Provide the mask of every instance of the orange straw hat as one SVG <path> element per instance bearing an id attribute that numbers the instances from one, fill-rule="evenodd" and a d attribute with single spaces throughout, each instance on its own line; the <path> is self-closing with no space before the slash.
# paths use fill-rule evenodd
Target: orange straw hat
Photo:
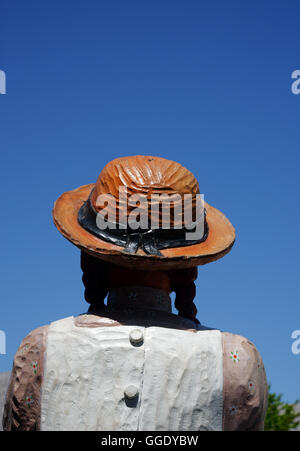
<path id="1" fill-rule="evenodd" d="M 185 218 L 181 200 L 186 196 L 194 220 L 199 208 L 198 200 L 200 196 L 198 183 L 192 173 L 178 163 L 158 157 L 142 156 L 120 157 L 108 163 L 101 172 L 96 183 L 82 186 L 74 190 L 63 193 L 55 203 L 53 211 L 54 223 L 63 236 L 85 252 L 117 265 L 148 270 L 160 270 L 178 269 L 202 265 L 217 260 L 229 252 L 235 241 L 235 231 L 231 223 L 220 211 L 202 201 L 202 236 L 195 235 L 195 239 L 187 239 L 186 233 L 191 231 L 191 224 L 197 224 L 197 220 L 184 227 L 180 226 Z M 138 229 L 133 229 L 128 226 L 132 217 L 138 218 L 135 213 L 138 206 L 139 218 L 150 219 L 141 223 Z M 166 205 L 161 201 L 169 196 L 171 202 Z M 165 217 L 169 218 L 169 229 L 165 227 Z M 99 227 L 103 222 L 107 228 Z M 169 217 L 164 215 L 169 209 Z"/>

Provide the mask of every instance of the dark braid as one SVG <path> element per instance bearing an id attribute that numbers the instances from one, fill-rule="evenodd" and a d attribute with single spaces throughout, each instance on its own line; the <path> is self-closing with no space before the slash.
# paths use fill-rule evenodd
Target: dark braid
<path id="1" fill-rule="evenodd" d="M 197 266 L 192 268 L 177 270 L 170 271 L 168 272 L 171 282 L 171 290 L 176 293 L 175 306 L 178 311 L 178 315 L 192 320 L 199 324 L 197 317 L 196 319 L 197 311 L 196 305 L 193 303 L 196 293 L 196 287 L 194 282 L 197 278 L 198 273 Z"/>
<path id="2" fill-rule="evenodd" d="M 87 253 L 82 251 L 81 254 L 81 268 L 83 272 L 82 280 L 85 287 L 85 291 L 84 295 L 86 300 L 90 305 L 89 311 L 105 311 L 106 307 L 104 301 L 110 289 L 108 281 L 108 270 L 113 266 L 106 262 Z M 193 301 L 196 293 L 196 289 L 194 281 L 197 279 L 197 267 L 187 269 L 167 271 L 171 284 L 171 291 L 176 292 L 175 306 L 178 311 L 178 315 L 192 320 L 199 323 L 196 317 L 197 313 L 197 309 Z"/>
<path id="3" fill-rule="evenodd" d="M 107 272 L 109 264 L 102 260 L 92 256 L 85 252 L 81 251 L 81 268 L 83 272 L 82 280 L 85 287 L 84 295 L 85 299 L 90 305 L 89 311 L 100 310 L 105 310 L 105 306 L 104 301 L 108 293 L 109 289 L 107 281 Z"/>

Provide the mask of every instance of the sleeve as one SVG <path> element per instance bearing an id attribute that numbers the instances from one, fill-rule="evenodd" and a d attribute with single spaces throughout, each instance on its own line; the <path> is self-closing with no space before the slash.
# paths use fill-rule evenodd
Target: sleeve
<path id="1" fill-rule="evenodd" d="M 234 335 L 229 333 L 222 333 L 223 343 L 223 430 L 228 431 L 256 431 L 264 429 L 264 421 L 267 405 L 268 390 L 265 369 L 261 357 L 255 346 L 245 338 L 238 335 Z"/>
<path id="2" fill-rule="evenodd" d="M 43 377 L 44 357 L 46 345 L 48 326 L 43 326 L 31 332 L 22 342 L 15 356 L 4 408 L 3 423 L 3 431 L 10 431 L 17 430 L 22 431 L 31 431 L 40 429 L 40 408 L 41 386 Z"/>

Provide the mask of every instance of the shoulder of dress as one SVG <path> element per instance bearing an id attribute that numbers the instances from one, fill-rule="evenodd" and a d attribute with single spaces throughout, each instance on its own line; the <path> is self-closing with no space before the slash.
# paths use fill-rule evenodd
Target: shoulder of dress
<path id="1" fill-rule="evenodd" d="M 236 366 L 234 365 L 230 365 L 230 368 L 239 368 L 239 373 L 240 375 L 242 368 L 245 373 L 259 372 L 265 375 L 265 371 L 264 366 L 261 355 L 255 345 L 248 339 L 240 335 L 230 333 L 226 332 L 221 332 L 223 351 L 224 359 L 224 363 L 227 362 L 227 367 L 229 363 L 240 364 Z"/>
<path id="2" fill-rule="evenodd" d="M 103 327 L 119 326 L 121 323 L 113 319 L 108 318 L 93 314 L 84 314 L 78 316 L 74 318 L 74 322 L 75 326 L 80 327 L 94 328 Z"/>
<path id="3" fill-rule="evenodd" d="M 35 347 L 40 345 L 47 337 L 47 336 L 49 325 L 44 325 L 33 330 L 23 339 L 19 347 L 15 356 L 15 358 L 19 356 L 23 358 L 29 357 L 32 352 L 36 349 L 39 352 L 40 348 L 37 349 Z"/>
<path id="4" fill-rule="evenodd" d="M 4 409 L 3 422 L 3 430 L 35 430 L 39 428 L 40 414 L 40 399 L 41 385 L 43 377 L 44 363 L 44 357 L 47 339 L 48 325 L 37 328 L 30 332 L 22 341 L 15 355 Z"/>
<path id="5" fill-rule="evenodd" d="M 223 425 L 225 430 L 259 430 L 263 429 L 264 423 L 264 419 L 267 406 L 267 396 L 268 392 L 266 375 L 263 362 L 259 352 L 253 343 L 245 337 L 225 332 L 222 333 L 223 355 L 223 392 L 224 396 Z"/>
<path id="6" fill-rule="evenodd" d="M 227 349 L 232 348 L 233 353 L 235 347 L 239 349 L 245 356 L 251 357 L 251 361 L 258 359 L 262 359 L 255 345 L 248 339 L 240 335 L 227 332 L 221 332 L 224 352 L 226 348 Z"/>

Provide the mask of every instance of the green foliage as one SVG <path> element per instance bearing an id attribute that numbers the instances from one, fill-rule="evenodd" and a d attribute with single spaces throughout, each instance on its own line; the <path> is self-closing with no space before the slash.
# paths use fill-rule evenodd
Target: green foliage
<path id="1" fill-rule="evenodd" d="M 288 431 L 295 428 L 299 425 L 299 421 L 296 419 L 300 417 L 300 413 L 295 413 L 294 408 L 295 404 L 299 402 L 297 401 L 293 404 L 287 404 L 282 401 L 282 395 L 277 395 L 274 393 L 270 393 L 270 387 L 269 385 L 268 403 L 268 407 L 265 420 L 265 431 Z"/>

